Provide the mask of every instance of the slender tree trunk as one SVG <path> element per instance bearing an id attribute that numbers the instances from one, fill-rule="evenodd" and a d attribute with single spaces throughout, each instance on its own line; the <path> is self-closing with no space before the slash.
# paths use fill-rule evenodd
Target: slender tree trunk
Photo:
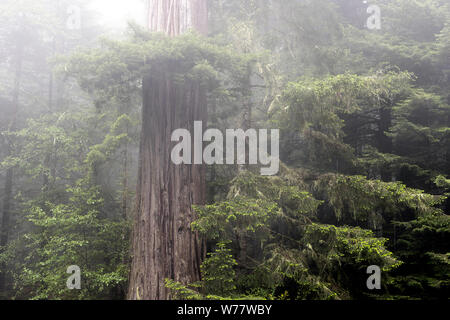
<path id="1" fill-rule="evenodd" d="M 9 239 L 11 208 L 11 204 L 13 188 L 13 182 L 14 172 L 12 167 L 7 169 L 3 199 L 3 210 L 0 234 L 0 252 L 3 252 L 9 240 Z M 23 42 L 19 39 L 17 43 L 16 54 L 15 78 L 14 82 L 13 101 L 13 111 L 12 118 L 9 125 L 8 131 L 13 132 L 16 128 L 17 117 L 19 106 L 19 95 L 22 77 L 23 51 L 24 49 Z M 6 289 L 6 279 L 5 266 L 0 264 L 0 293 L 4 293 Z M 8 138 L 7 145 L 7 157 L 11 154 L 12 145 L 10 140 Z"/>
<path id="2" fill-rule="evenodd" d="M 123 156 L 122 187 L 122 204 L 121 202 L 122 210 L 122 217 L 127 220 L 128 216 L 128 208 L 129 186 L 129 182 L 128 184 L 129 176 L 128 178 L 129 170 L 129 158 L 130 158 L 128 141 L 126 141 L 123 152 Z M 131 102 L 131 97 L 126 97 L 122 102 L 122 106 L 119 111 L 118 117 L 128 113 L 130 108 Z M 129 127 L 128 122 L 126 126 L 126 130 L 127 136 L 129 133 Z"/>
<path id="3" fill-rule="evenodd" d="M 8 168 L 6 175 L 4 195 L 3 203 L 3 207 L 2 224 L 0 242 L 0 252 L 3 252 L 4 248 L 8 243 L 9 233 L 10 215 L 11 203 L 10 203 L 12 195 L 13 174 L 13 170 Z M 6 290 L 6 269 L 4 264 L 2 262 L 0 273 L 0 294 L 4 294 Z"/>
<path id="4" fill-rule="evenodd" d="M 47 192 L 55 181 L 56 171 L 55 142 L 53 140 L 53 144 L 45 157 L 44 162 L 44 169 L 46 170 L 43 174 L 43 190 Z M 50 114 L 54 112 L 55 91 L 57 94 L 57 90 L 55 84 L 56 81 L 53 69 L 51 66 L 49 71 L 48 94 L 48 113 Z M 52 40 L 51 58 L 54 58 L 57 53 L 57 49 L 59 40 L 57 35 L 55 34 Z M 61 17 L 60 0 L 57 0 L 55 9 L 56 17 Z"/>
<path id="5" fill-rule="evenodd" d="M 252 128 L 252 119 L 253 107 L 252 102 L 251 77 L 252 71 L 250 63 L 247 68 L 247 75 L 246 82 L 243 88 L 243 92 L 245 99 L 245 107 L 243 121 L 242 125 L 244 132 Z M 241 265 L 245 268 L 247 264 L 248 246 L 247 231 L 241 231 L 238 236 L 239 240 L 240 250 L 238 259 Z M 249 139 L 247 138 L 245 142 L 246 146 L 245 163 L 249 163 Z M 243 171 L 248 170 L 249 165 L 243 165 L 239 167 L 239 171 Z"/>
<path id="6" fill-rule="evenodd" d="M 123 153 L 123 158 L 124 158 L 123 163 L 123 167 L 122 188 L 122 217 L 127 220 L 128 213 L 127 215 L 128 201 L 128 156 L 129 158 L 128 151 L 128 143 L 126 143 L 124 152 Z"/>
<path id="7" fill-rule="evenodd" d="M 380 109 L 380 116 L 378 132 L 378 140 L 379 150 L 384 153 L 392 153 L 393 143 L 391 138 L 385 133 L 388 132 L 392 125 L 392 112 L 390 107 L 384 107 Z"/>
<path id="8" fill-rule="evenodd" d="M 378 149 L 383 153 L 392 153 L 393 145 L 392 138 L 385 133 L 388 132 L 392 125 L 392 111 L 390 107 L 384 107 L 380 109 L 380 116 L 378 132 Z M 382 181 L 392 181 L 392 172 L 383 168 L 380 173 Z"/>
<path id="9" fill-rule="evenodd" d="M 50 187 L 50 175 L 54 180 L 54 176 L 48 171 L 51 171 L 53 154 L 53 146 L 51 148 L 46 155 L 44 160 L 44 164 L 43 183 L 43 190 L 48 191 Z M 52 68 L 49 72 L 48 95 L 48 112 L 49 114 L 53 112 L 53 107 L 54 85 L 54 76 Z M 56 52 L 56 40 L 57 39 L 53 38 L 52 43 L 52 52 L 51 56 L 54 57 Z"/>
<path id="10" fill-rule="evenodd" d="M 195 79 L 181 84 L 174 81 L 163 69 L 145 77 L 143 81 L 143 100 L 142 125 L 137 193 L 137 203 L 132 240 L 132 262 L 128 294 L 128 299 L 137 300 L 163 300 L 171 298 L 165 286 L 165 278 L 171 279 L 186 284 L 200 280 L 201 247 L 198 235 L 191 231 L 190 224 L 196 218 L 191 205 L 205 203 L 205 169 L 203 165 L 174 165 L 170 158 L 172 144 L 171 137 L 174 130 L 184 128 L 193 132 L 194 121 L 207 122 L 206 91 Z M 206 0 L 149 0 L 149 26 L 151 31 L 163 31 L 173 37 L 191 28 L 206 34 L 207 20 Z"/>

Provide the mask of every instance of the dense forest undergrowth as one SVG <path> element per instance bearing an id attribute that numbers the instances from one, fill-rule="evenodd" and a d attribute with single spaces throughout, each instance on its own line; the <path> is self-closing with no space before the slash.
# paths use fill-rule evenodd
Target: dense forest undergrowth
<path id="1" fill-rule="evenodd" d="M 351 0 L 210 0 L 208 36 L 191 30 L 176 37 L 150 32 L 132 22 L 124 34 L 105 34 L 81 0 L 14 1 L 5 0 L 0 3 L 0 299 L 109 299 L 142 298 L 139 287 L 130 291 L 133 234 L 139 203 L 142 164 L 143 136 L 152 131 L 142 127 L 144 78 L 150 74 L 152 81 L 171 84 L 174 104 L 185 105 L 187 87 L 206 93 L 208 127 L 224 130 L 231 128 L 280 129 L 280 170 L 277 176 L 261 176 L 259 165 L 213 165 L 205 167 L 205 204 L 193 205 L 191 229 L 200 239 L 199 281 L 184 281 L 175 277 L 163 279 L 170 299 L 278 299 L 282 300 L 409 299 L 448 299 L 450 295 L 450 33 L 450 4 L 445 0 L 373 0 L 369 4 Z M 80 28 L 67 28 L 67 6 L 75 4 L 84 11 Z M 381 289 L 367 289 L 367 267 L 376 265 L 382 270 Z M 80 266 L 82 282 L 80 290 L 67 290 L 68 266 Z M 370 28 L 366 21 L 378 22 L 368 5 L 380 8 L 380 28 Z M 183 109 L 174 111 L 183 119 Z"/>

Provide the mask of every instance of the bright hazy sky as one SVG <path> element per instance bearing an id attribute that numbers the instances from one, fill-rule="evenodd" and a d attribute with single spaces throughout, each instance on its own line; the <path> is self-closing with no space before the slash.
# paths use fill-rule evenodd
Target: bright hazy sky
<path id="1" fill-rule="evenodd" d="M 91 0 L 90 7 L 91 8 L 99 12 L 100 16 L 100 23 L 104 25 L 109 26 L 116 28 L 122 28 L 126 26 L 127 21 L 132 20 L 136 21 L 140 24 L 145 24 L 146 18 L 145 16 L 146 12 L 146 0 Z"/>

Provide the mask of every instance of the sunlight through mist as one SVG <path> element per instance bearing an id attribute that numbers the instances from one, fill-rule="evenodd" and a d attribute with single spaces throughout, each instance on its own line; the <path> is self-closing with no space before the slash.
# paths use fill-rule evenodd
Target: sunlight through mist
<path id="1" fill-rule="evenodd" d="M 103 25 L 115 28 L 125 28 L 127 21 L 134 21 L 144 26 L 146 19 L 146 0 L 93 0 L 89 7 L 98 12 L 100 18 L 98 22 Z"/>

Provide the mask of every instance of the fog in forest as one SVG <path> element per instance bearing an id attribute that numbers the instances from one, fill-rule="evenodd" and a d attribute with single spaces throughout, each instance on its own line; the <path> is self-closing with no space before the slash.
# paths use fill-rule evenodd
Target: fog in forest
<path id="1" fill-rule="evenodd" d="M 83 0 L 0 0 L 0 300 L 448 300 L 450 296 L 450 2 L 446 0 Z"/>

